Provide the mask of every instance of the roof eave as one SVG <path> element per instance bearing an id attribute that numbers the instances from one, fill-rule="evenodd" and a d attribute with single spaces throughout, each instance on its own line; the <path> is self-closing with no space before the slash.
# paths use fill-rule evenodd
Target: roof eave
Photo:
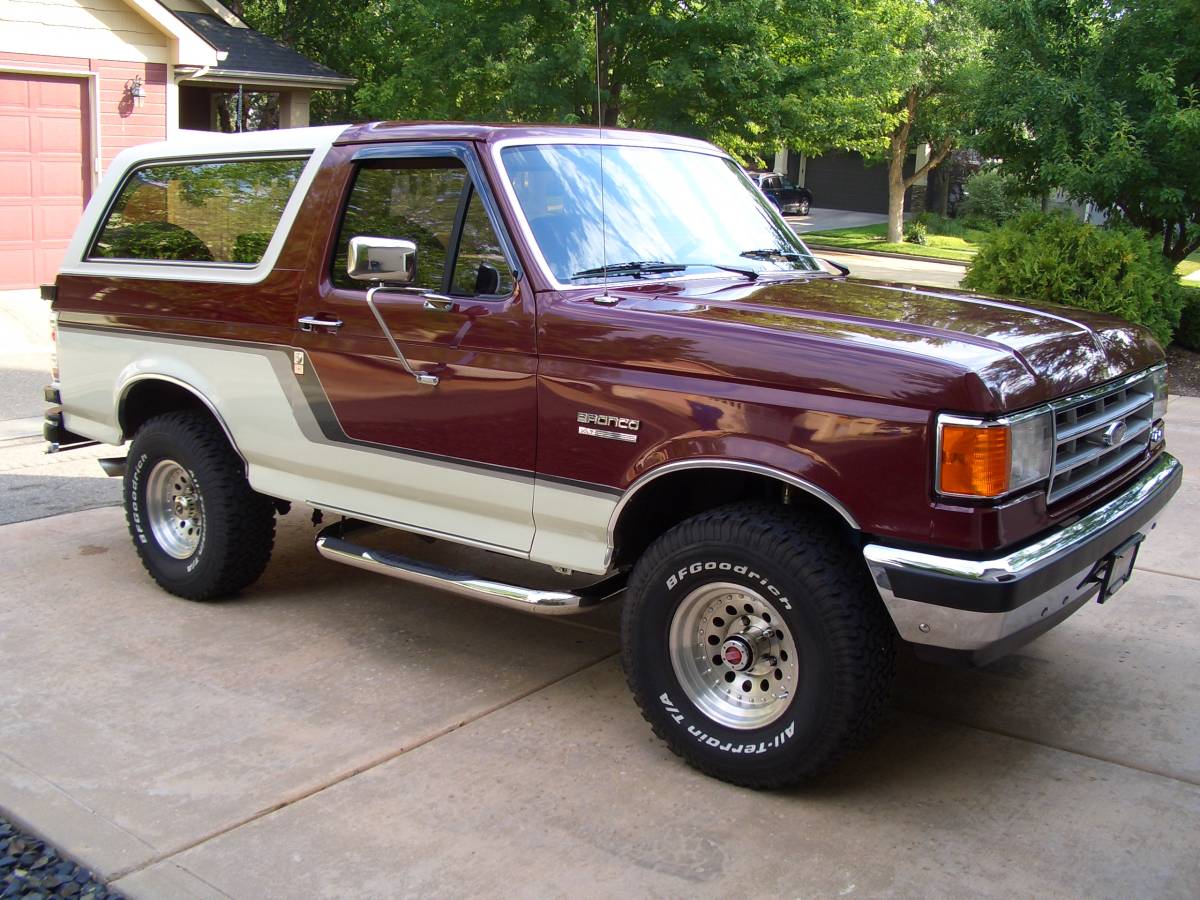
<path id="1" fill-rule="evenodd" d="M 343 90 L 357 83 L 357 78 L 337 75 L 326 76 L 272 73 L 222 69 L 210 69 L 199 77 L 185 78 L 180 80 L 196 83 L 244 84 L 252 83 L 256 85 L 276 87 L 300 87 Z"/>
<path id="2" fill-rule="evenodd" d="M 155 0 L 126 0 L 127 4 L 172 40 L 172 64 L 179 65 L 209 66 L 218 64 L 226 56 L 209 42 L 190 28 L 170 11 Z"/>

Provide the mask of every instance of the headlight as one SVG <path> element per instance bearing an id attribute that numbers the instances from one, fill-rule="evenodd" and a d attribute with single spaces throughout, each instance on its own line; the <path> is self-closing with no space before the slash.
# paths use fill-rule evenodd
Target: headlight
<path id="1" fill-rule="evenodd" d="M 1152 410 L 1152 420 L 1159 420 L 1165 417 L 1168 404 L 1168 370 L 1164 365 L 1151 372 L 1150 376 L 1153 386 L 1154 400 Z"/>
<path id="2" fill-rule="evenodd" d="M 992 421 L 943 414 L 938 417 L 936 489 L 940 494 L 957 497 L 996 498 L 1049 478 L 1053 451 L 1052 415 L 1048 409 Z"/>

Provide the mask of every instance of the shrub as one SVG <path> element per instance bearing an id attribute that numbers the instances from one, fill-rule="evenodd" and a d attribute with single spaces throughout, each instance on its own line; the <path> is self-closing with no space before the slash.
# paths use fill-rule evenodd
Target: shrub
<path id="1" fill-rule="evenodd" d="M 1034 201 L 1020 194 L 1016 182 L 1011 178 L 995 170 L 985 170 L 972 175 L 964 185 L 966 195 L 958 210 L 959 216 L 968 220 L 982 221 L 991 224 L 1002 223 L 1035 208 Z"/>
<path id="2" fill-rule="evenodd" d="M 1179 327 L 1175 335 L 1176 343 L 1188 349 L 1200 352 L 1200 288 L 1181 287 L 1184 303 Z"/>
<path id="3" fill-rule="evenodd" d="M 913 221 L 908 224 L 905 230 L 904 237 L 905 242 L 921 245 L 928 245 L 928 228 L 925 223 L 918 221 Z"/>
<path id="4" fill-rule="evenodd" d="M 967 230 L 967 224 L 960 220 L 945 217 L 929 211 L 921 212 L 913 221 L 919 223 L 925 227 L 927 231 L 942 236 L 963 237 Z"/>
<path id="5" fill-rule="evenodd" d="M 1147 327 L 1165 347 L 1178 324 L 1184 299 L 1171 268 L 1154 244 L 1140 232 L 1123 228 L 1097 228 L 1060 213 L 1044 214 L 1028 213 L 994 231 L 983 240 L 962 284 L 970 289 L 1031 300 L 1055 303 L 1117 315 Z"/>

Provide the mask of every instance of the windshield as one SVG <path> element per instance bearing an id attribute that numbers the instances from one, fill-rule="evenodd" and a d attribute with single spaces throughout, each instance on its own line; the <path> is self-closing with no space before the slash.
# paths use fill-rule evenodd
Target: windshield
<path id="1" fill-rule="evenodd" d="M 624 275 L 641 264 L 641 273 L 668 270 L 647 264 L 669 264 L 675 272 L 694 267 L 727 267 L 754 272 L 787 271 L 818 272 L 822 270 L 803 244 L 733 161 L 704 153 L 651 147 L 586 144 L 515 145 L 502 150 L 501 159 L 525 218 L 553 276 L 561 283 L 587 283 L 609 275 Z M 601 206 L 601 155 L 603 150 L 604 210 Z"/>

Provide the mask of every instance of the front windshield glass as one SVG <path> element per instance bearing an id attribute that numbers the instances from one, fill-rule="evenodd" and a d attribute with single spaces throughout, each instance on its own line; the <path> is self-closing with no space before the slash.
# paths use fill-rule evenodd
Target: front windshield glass
<path id="1" fill-rule="evenodd" d="M 501 154 L 504 168 L 535 239 L 553 275 L 561 283 L 588 283 L 601 278 L 607 265 L 609 277 L 638 276 L 637 264 L 664 263 L 675 273 L 712 266 L 760 272 L 780 271 L 823 272 L 799 239 L 732 160 L 702 153 L 652 147 L 587 144 L 544 144 L 506 147 Z M 604 199 L 602 216 L 601 191 L 601 152 L 603 148 Z M 645 272 L 665 273 L 663 266 L 645 266 Z"/>

